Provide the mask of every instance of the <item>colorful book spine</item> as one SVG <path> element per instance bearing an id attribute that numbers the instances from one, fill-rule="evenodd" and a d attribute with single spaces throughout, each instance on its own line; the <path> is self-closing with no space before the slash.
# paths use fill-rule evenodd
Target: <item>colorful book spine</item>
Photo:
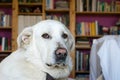
<path id="1" fill-rule="evenodd" d="M 11 49 L 11 40 L 9 38 L 5 37 L 0 37 L 0 51 L 12 50 Z"/>

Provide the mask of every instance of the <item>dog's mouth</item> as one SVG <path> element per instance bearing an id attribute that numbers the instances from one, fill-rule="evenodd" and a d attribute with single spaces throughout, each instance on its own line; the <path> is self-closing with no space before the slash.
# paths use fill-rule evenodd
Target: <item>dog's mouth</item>
<path id="1" fill-rule="evenodd" d="M 48 67 L 59 68 L 65 68 L 67 65 L 65 63 L 61 63 L 51 64 L 46 63 L 46 64 Z"/>

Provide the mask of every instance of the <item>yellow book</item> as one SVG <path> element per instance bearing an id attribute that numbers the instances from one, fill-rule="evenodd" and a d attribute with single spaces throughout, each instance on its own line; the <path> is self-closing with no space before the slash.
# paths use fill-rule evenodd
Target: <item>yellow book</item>
<path id="1" fill-rule="evenodd" d="M 92 36 L 96 35 L 96 31 L 95 22 L 92 22 L 92 26 L 91 24 L 92 30 L 92 34 L 90 35 L 94 35 Z"/>

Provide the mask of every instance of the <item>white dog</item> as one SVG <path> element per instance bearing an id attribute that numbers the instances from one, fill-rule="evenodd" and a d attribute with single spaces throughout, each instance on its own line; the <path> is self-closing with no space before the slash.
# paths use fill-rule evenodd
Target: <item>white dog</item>
<path id="1" fill-rule="evenodd" d="M 18 47 L 18 49 L 5 59 L 1 62 L 0 67 L 0 80 L 47 80 L 48 76 L 49 78 L 53 78 L 53 80 L 66 80 L 72 69 L 72 63 L 70 55 L 70 53 L 73 49 L 75 45 L 75 42 L 73 37 L 69 30 L 60 22 L 53 20 L 44 20 L 31 27 L 25 28 L 20 34 L 17 39 Z"/>

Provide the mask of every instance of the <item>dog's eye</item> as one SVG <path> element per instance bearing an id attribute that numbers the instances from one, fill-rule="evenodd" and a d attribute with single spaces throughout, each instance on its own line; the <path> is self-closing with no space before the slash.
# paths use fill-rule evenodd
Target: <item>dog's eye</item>
<path id="1" fill-rule="evenodd" d="M 45 32 L 42 36 L 43 38 L 48 39 L 50 38 L 50 35 L 46 33 Z"/>
<path id="2" fill-rule="evenodd" d="M 63 33 L 62 36 L 65 40 L 68 36 L 67 34 Z"/>

